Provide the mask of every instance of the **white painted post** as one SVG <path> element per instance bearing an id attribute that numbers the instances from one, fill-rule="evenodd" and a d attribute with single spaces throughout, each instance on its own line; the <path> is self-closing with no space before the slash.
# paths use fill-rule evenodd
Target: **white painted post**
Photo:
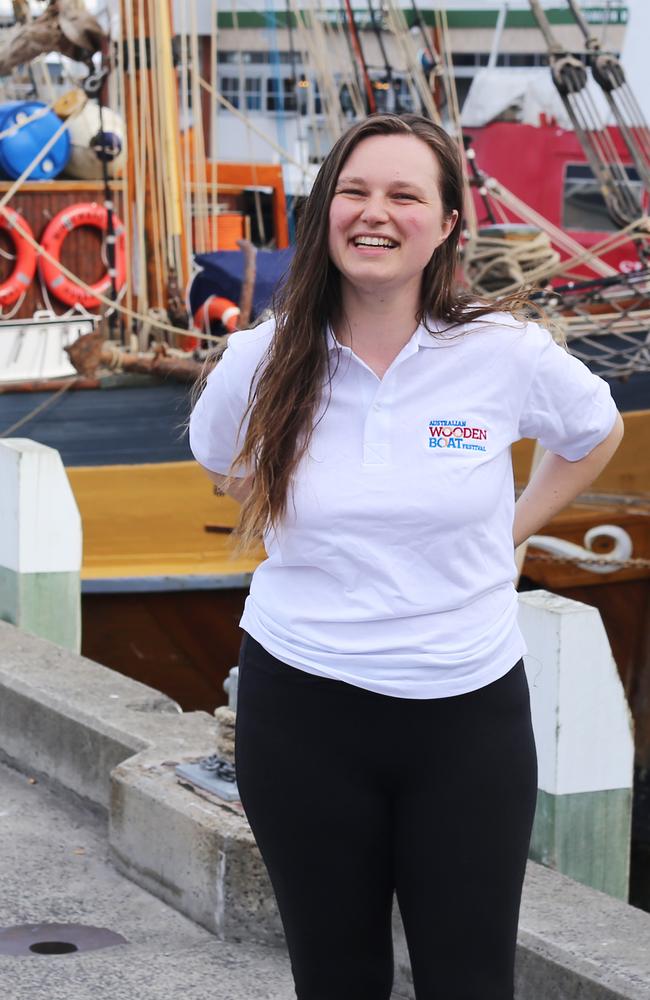
<path id="1" fill-rule="evenodd" d="M 531 843 L 530 857 L 592 887 L 627 901 L 628 897 L 634 752 L 633 724 L 623 688 L 598 609 L 542 590 L 519 594 L 519 621 L 529 652 L 525 659 L 539 767 L 537 809 Z"/>
<path id="2" fill-rule="evenodd" d="M 60 455 L 56 450 L 25 439 L 0 439 L 0 618 L 30 632 L 78 652 L 81 638 L 80 575 L 82 553 L 81 518 Z"/>

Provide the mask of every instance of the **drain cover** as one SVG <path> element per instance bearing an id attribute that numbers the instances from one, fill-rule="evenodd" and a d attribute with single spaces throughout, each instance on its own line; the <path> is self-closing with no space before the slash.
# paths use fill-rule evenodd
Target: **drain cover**
<path id="1" fill-rule="evenodd" d="M 122 936 L 108 929 L 78 924 L 41 923 L 22 925 L 0 929 L 0 955 L 43 955 L 48 956 L 73 954 L 128 943 Z"/>

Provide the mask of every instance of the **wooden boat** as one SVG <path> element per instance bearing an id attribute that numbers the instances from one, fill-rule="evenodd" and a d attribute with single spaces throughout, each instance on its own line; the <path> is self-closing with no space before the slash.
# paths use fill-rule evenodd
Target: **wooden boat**
<path id="1" fill-rule="evenodd" d="M 240 607 L 255 560 L 230 560 L 226 527 L 233 525 L 233 505 L 214 497 L 209 483 L 193 463 L 182 430 L 189 411 L 187 388 L 151 375 L 126 375 L 112 365 L 91 376 L 76 376 L 61 349 L 89 328 L 85 318 L 45 291 L 37 276 L 0 328 L 0 435 L 20 433 L 60 450 L 82 514 L 85 540 L 83 575 L 83 653 L 171 693 L 185 707 L 211 708 L 223 700 L 222 680 L 237 656 L 236 607 Z M 228 163 L 218 168 L 205 154 L 211 143 L 200 114 L 185 132 L 179 156 L 174 129 L 179 107 L 187 109 L 190 97 L 174 79 L 171 42 L 171 3 L 121 4 L 120 61 L 103 92 L 122 90 L 128 156 L 123 174 L 110 180 L 0 181 L 0 198 L 8 196 L 39 242 L 49 218 L 80 203 L 112 200 L 116 216 L 124 220 L 131 264 L 122 299 L 106 296 L 96 311 L 102 333 L 113 338 L 112 353 L 147 347 L 152 336 L 173 351 L 207 341 L 206 330 L 191 331 L 181 292 L 190 273 L 191 249 L 233 249 L 256 228 L 250 205 L 265 214 L 265 234 L 278 248 L 288 245 L 287 215 L 281 166 L 269 163 Z M 60 261 L 83 283 L 92 284 L 105 268 L 103 235 L 95 228 L 79 227 L 64 241 Z M 201 603 L 210 621 L 224 620 L 216 650 L 195 637 L 181 653 Z M 0 286 L 16 263 L 5 257 L 0 259 Z M 196 98 L 200 69 L 195 65 L 190 77 Z M 149 134 L 143 148 L 134 121 Z M 13 251 L 11 233 L 0 237 Z M 113 311 L 113 326 L 105 317 Z"/>

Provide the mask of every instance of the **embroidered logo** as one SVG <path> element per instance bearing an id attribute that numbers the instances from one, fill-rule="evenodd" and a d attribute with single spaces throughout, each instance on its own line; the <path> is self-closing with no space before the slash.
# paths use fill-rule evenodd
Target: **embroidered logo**
<path id="1" fill-rule="evenodd" d="M 488 431 L 484 428 L 476 426 L 468 426 L 467 420 L 433 419 L 429 421 L 429 435 L 428 444 L 430 448 L 448 449 L 486 452 L 486 446 Z"/>

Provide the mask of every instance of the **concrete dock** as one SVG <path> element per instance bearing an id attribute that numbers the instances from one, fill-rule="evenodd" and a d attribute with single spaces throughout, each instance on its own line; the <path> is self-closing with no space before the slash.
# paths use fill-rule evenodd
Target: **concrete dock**
<path id="1" fill-rule="evenodd" d="M 214 748 L 215 720 L 205 713 L 179 713 L 163 694 L 0 621 L 0 880 L 0 943 L 9 926 L 44 923 L 77 924 L 117 931 L 126 941 L 100 949 L 61 954 L 0 955 L 0 997 L 4 1000 L 209 1000 L 291 1000 L 295 993 L 270 885 L 243 813 L 193 794 L 175 779 L 173 763 L 199 759 Z M 534 862 L 529 862 L 522 901 L 516 972 L 516 1000 L 650 1000 L 650 915 Z M 393 1000 L 415 1000 L 406 945 L 397 912 L 394 929 L 396 971 Z"/>

